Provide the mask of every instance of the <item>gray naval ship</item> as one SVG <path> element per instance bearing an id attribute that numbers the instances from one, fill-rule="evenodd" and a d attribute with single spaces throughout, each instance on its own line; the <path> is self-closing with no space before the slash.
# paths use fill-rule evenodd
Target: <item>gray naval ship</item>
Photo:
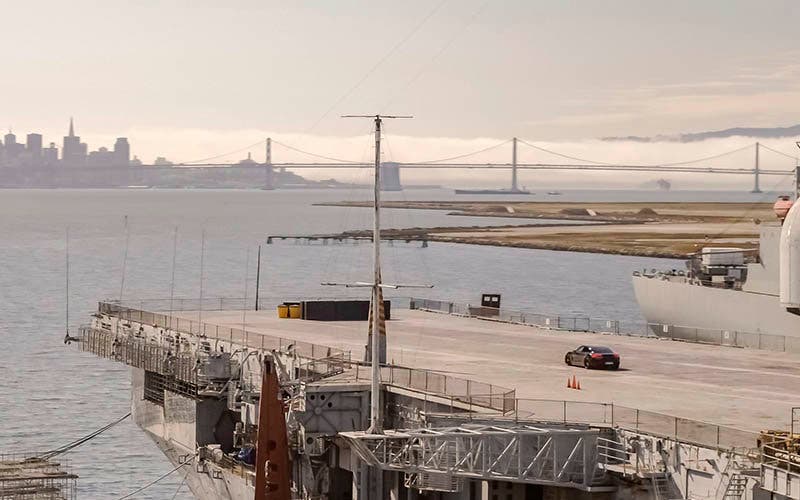
<path id="1" fill-rule="evenodd" d="M 793 203 L 789 197 L 780 197 L 774 207 L 778 221 L 760 224 L 759 248 L 755 250 L 736 248 L 705 248 L 687 261 L 686 270 L 634 272 L 633 285 L 637 301 L 652 333 L 662 337 L 782 350 L 800 350 L 800 203 Z"/>

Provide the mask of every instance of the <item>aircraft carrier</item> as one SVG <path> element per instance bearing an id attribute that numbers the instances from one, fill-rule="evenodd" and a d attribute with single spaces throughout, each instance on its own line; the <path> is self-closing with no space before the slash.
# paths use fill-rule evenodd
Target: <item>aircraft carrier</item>
<path id="1" fill-rule="evenodd" d="M 260 469 L 252 455 L 262 437 L 266 413 L 282 420 L 270 428 L 285 435 L 285 445 L 276 448 L 286 458 L 288 495 L 255 498 L 441 499 L 680 498 L 748 499 L 785 496 L 800 499 L 800 456 L 764 440 L 763 429 L 786 429 L 800 395 L 796 358 L 792 354 L 664 341 L 653 338 L 558 331 L 475 317 L 430 312 L 425 300 L 393 301 L 386 362 L 380 368 L 380 407 L 382 426 L 378 433 L 370 429 L 370 365 L 358 359 L 364 348 L 364 322 L 280 318 L 273 308 L 249 312 L 245 330 L 241 328 L 240 300 L 185 301 L 170 314 L 165 302 L 151 301 L 129 306 L 104 301 L 81 334 L 83 350 L 132 367 L 131 401 L 134 420 L 176 466 L 188 470 L 186 482 L 198 499 L 253 499 Z M 563 365 L 563 353 L 581 344 L 611 344 L 623 355 L 620 372 L 590 371 Z M 265 390 L 267 374 L 274 374 L 277 390 Z M 577 375 L 582 390 L 568 389 L 566 382 Z"/>

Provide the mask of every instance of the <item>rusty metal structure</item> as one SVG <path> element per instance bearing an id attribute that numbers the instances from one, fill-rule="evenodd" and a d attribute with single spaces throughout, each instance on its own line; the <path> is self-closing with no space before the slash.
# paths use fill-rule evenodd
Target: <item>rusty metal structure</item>
<path id="1" fill-rule="evenodd" d="M 78 476 L 70 471 L 66 464 L 58 461 L 41 458 L 36 454 L 28 455 L 0 455 L 0 499 L 5 500 L 75 500 L 77 496 L 77 480 Z"/>

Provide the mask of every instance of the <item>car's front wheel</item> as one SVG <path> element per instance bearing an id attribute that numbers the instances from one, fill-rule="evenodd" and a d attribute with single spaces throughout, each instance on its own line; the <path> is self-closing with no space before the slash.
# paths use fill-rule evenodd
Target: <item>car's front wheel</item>
<path id="1" fill-rule="evenodd" d="M 585 357 L 584 360 L 583 364 L 585 369 L 590 369 L 590 363 L 588 357 Z"/>
<path id="2" fill-rule="evenodd" d="M 570 365 L 570 356 L 568 355 L 566 355 L 564 361 L 566 365 Z"/>

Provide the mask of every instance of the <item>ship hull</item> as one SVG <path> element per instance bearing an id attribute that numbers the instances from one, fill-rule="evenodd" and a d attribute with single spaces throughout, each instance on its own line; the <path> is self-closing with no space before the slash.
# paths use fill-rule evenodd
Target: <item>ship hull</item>
<path id="1" fill-rule="evenodd" d="M 454 194 L 481 195 L 530 195 L 531 193 L 526 190 L 515 190 L 501 189 L 497 190 L 487 189 L 480 190 L 460 189 L 456 189 Z"/>
<path id="2" fill-rule="evenodd" d="M 233 470 L 216 466 L 213 462 L 206 460 L 200 462 L 191 458 L 195 453 L 195 443 L 199 434 L 203 432 L 205 415 L 217 413 L 212 408 L 204 407 L 202 411 L 198 411 L 198 403 L 194 400 L 166 391 L 163 407 L 144 398 L 144 370 L 133 367 L 131 375 L 132 387 L 131 393 L 132 397 L 131 405 L 133 420 L 158 447 L 161 451 L 175 467 L 187 463 L 174 473 L 179 478 L 185 476 L 184 482 L 197 500 L 236 500 L 253 498 L 255 493 L 252 483 L 246 477 L 236 474 Z"/>
<path id="3" fill-rule="evenodd" d="M 633 276 L 634 291 L 642 313 L 650 326 L 651 331 L 658 336 L 713 342 L 781 350 L 800 349 L 800 317 L 788 312 L 781 306 L 779 298 L 775 295 L 694 285 L 683 281 L 666 280 L 641 276 Z"/>

